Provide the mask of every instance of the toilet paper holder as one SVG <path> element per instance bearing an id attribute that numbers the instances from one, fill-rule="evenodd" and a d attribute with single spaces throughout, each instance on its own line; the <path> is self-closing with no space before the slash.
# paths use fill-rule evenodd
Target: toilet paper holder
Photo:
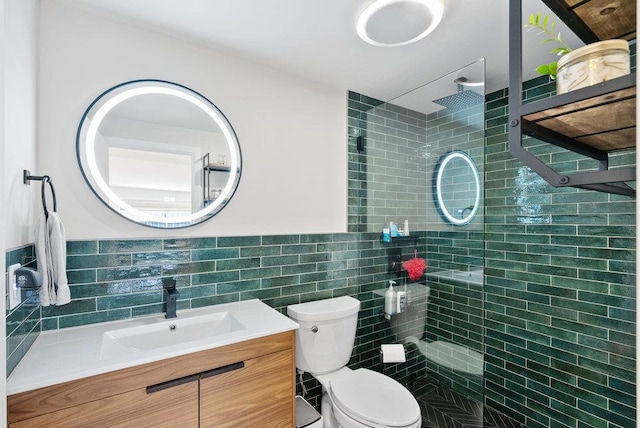
<path id="1" fill-rule="evenodd" d="M 384 355 L 382 346 L 380 347 L 379 354 L 380 365 L 389 364 L 395 364 L 399 363 L 406 362 L 407 344 L 401 344 L 401 345 L 403 349 L 404 357 L 405 359 L 402 361 L 391 361 L 385 362 L 384 359 Z"/>

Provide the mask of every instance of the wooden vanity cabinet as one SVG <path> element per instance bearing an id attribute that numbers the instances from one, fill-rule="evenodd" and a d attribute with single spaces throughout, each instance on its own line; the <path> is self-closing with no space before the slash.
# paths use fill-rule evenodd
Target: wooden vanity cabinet
<path id="1" fill-rule="evenodd" d="M 178 426 L 186 428 L 198 428 L 198 385 L 196 381 L 148 394 L 145 388 L 139 389 L 45 414 L 32 418 L 12 423 L 8 426 L 12 428 L 52 427 L 89 427 L 96 428 L 119 427 L 158 427 L 167 426 L 168 420 L 171 426 Z"/>
<path id="2" fill-rule="evenodd" d="M 27 427 L 147 427 L 174 426 L 182 428 L 199 427 L 294 427 L 295 387 L 294 331 L 283 333 L 94 376 L 8 396 L 8 424 L 10 428 Z"/>
<path id="3" fill-rule="evenodd" d="M 291 376 L 292 354 L 284 351 L 259 357 L 245 362 L 243 369 L 230 371 L 226 373 L 209 377 L 202 377 L 200 381 L 200 419 L 202 428 L 269 427 L 293 427 L 293 421 L 291 414 L 291 384 L 289 378 Z"/>

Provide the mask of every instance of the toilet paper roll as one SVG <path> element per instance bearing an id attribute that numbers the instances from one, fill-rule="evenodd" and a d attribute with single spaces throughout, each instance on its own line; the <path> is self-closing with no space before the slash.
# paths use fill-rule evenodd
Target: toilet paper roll
<path id="1" fill-rule="evenodd" d="M 381 344 L 382 362 L 385 363 L 397 363 L 406 361 L 405 350 L 403 344 Z"/>

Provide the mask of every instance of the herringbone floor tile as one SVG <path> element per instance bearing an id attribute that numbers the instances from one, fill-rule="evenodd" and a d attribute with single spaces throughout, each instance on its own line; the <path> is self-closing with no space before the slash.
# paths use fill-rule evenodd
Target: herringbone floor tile
<path id="1" fill-rule="evenodd" d="M 421 389 L 430 391 L 416 398 L 421 408 L 423 420 L 422 427 L 427 428 L 527 428 L 514 420 L 492 409 L 483 406 L 447 388 L 439 387 L 425 388 L 423 384 Z"/>

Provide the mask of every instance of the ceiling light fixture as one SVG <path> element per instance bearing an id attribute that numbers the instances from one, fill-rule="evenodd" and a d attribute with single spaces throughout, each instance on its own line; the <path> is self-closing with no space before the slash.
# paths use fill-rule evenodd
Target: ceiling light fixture
<path id="1" fill-rule="evenodd" d="M 443 0 L 375 0 L 362 11 L 357 20 L 356 29 L 359 37 L 369 44 L 382 47 L 396 47 L 414 43 L 430 34 L 439 24 L 443 16 L 444 10 Z"/>

